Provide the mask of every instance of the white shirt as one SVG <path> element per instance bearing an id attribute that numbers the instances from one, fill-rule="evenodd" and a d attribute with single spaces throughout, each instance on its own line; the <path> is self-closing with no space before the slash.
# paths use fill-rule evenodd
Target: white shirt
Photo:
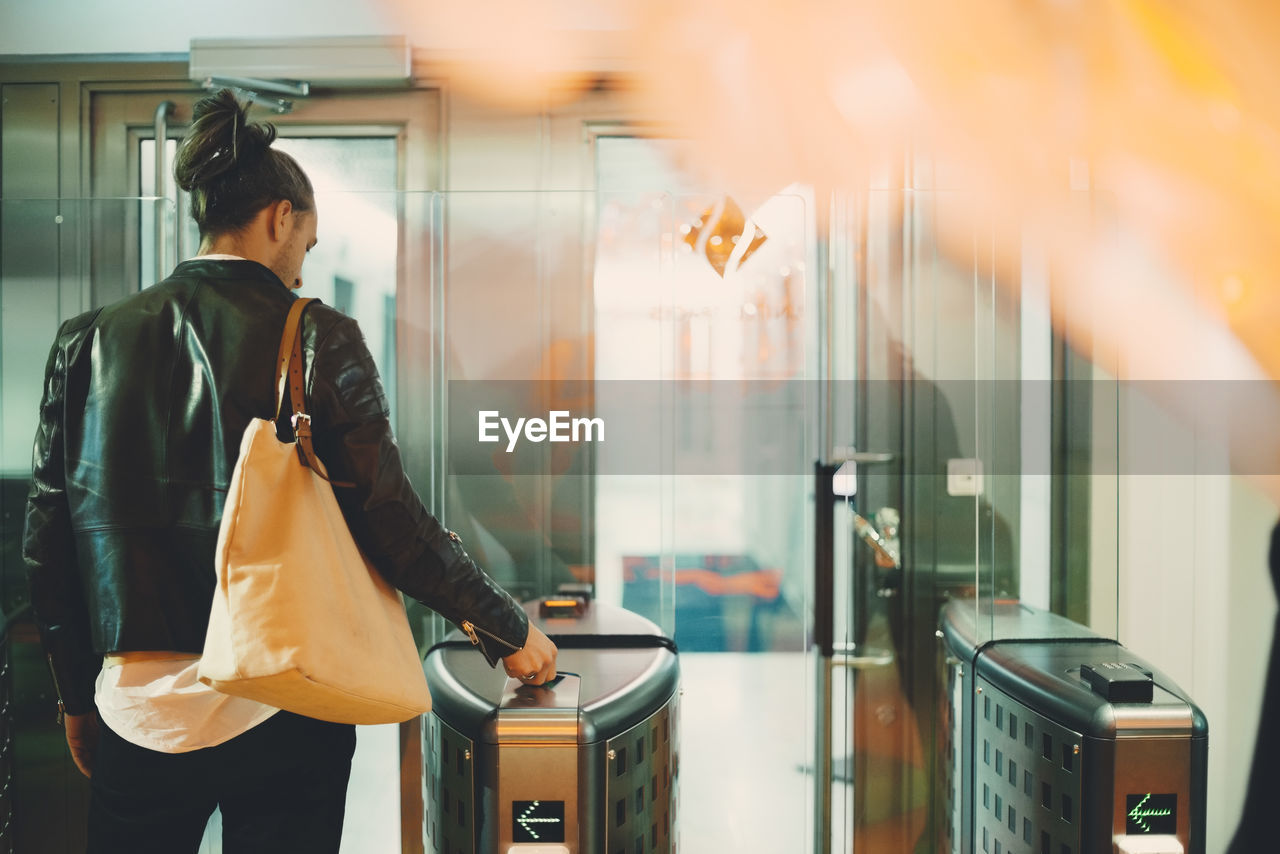
<path id="1" fill-rule="evenodd" d="M 198 658 L 127 662 L 103 667 L 96 682 L 95 702 L 104 722 L 120 737 L 138 746 L 166 753 L 180 753 L 218 745 L 246 732 L 269 718 L 280 710 L 248 699 L 220 693 L 197 680 Z"/>

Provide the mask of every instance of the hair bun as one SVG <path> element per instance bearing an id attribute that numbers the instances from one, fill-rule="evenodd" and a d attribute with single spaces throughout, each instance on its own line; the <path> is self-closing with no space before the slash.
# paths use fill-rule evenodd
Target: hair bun
<path id="1" fill-rule="evenodd" d="M 225 88 L 196 102 L 193 111 L 193 123 L 175 159 L 174 172 L 178 186 L 189 192 L 196 187 L 206 185 L 222 176 L 244 161 L 259 159 L 276 139 L 274 126 L 248 122 L 247 107 L 238 101 L 233 90 Z"/>
<path id="2" fill-rule="evenodd" d="M 196 102 L 193 108 L 193 121 L 197 123 L 206 118 L 237 117 L 243 121 L 247 115 L 247 108 L 237 100 L 232 89 L 224 88 L 213 94 L 205 97 Z"/>

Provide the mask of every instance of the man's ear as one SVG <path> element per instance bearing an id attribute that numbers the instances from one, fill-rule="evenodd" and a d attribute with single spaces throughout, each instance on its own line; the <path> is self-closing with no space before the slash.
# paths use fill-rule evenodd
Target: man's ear
<path id="1" fill-rule="evenodd" d="M 276 203 L 269 208 L 268 227 L 269 237 L 276 242 L 280 242 L 284 240 L 287 234 L 287 219 L 292 210 L 292 203 L 286 199 Z"/>

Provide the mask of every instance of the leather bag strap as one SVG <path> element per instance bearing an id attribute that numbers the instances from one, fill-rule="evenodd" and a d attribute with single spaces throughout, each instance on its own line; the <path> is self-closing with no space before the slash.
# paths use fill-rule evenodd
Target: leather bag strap
<path id="1" fill-rule="evenodd" d="M 283 393 L 288 372 L 290 359 L 294 344 L 300 339 L 298 332 L 303 311 L 314 298 L 299 299 L 294 301 L 287 316 L 278 351 L 275 378 L 275 419 L 279 418 L 283 401 Z"/>
<path id="2" fill-rule="evenodd" d="M 292 411 L 291 421 L 301 463 L 334 486 L 353 487 L 354 483 L 330 480 L 322 462 L 316 457 L 312 442 L 311 419 L 306 410 L 305 393 L 305 378 L 302 355 L 301 317 L 306 308 L 316 298 L 298 298 L 293 304 L 287 317 L 281 342 L 277 364 L 276 387 L 277 391 L 276 412 L 278 417 L 283 401 L 283 387 L 287 379 Z"/>

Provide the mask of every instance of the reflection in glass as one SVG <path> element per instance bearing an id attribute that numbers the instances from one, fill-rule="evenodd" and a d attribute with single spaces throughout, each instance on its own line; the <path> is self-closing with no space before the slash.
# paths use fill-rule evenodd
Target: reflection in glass
<path id="1" fill-rule="evenodd" d="M 682 825 L 682 848 L 705 851 L 734 839 L 738 851 L 794 850 L 807 835 L 809 780 L 801 769 L 810 761 L 806 597 L 811 536 L 807 521 L 810 455 L 804 391 L 816 350 L 807 272 L 814 246 L 805 194 L 796 192 L 747 200 L 702 190 L 675 166 L 676 142 L 604 135 L 596 140 L 597 185 L 593 282 L 596 383 L 649 381 L 667 390 L 657 420 L 663 454 L 649 474 L 634 474 L 616 456 L 627 451 L 605 445 L 598 451 L 596 579 L 599 592 L 656 621 L 677 640 L 685 673 L 683 795 L 691 803 L 734 804 L 733 808 L 705 810 Z M 750 390 L 791 384 L 789 428 L 801 437 L 770 434 Z M 788 454 L 773 470 L 791 474 L 761 475 L 758 460 Z M 765 817 L 744 834 L 743 816 Z M 683 474 L 701 464 L 719 474 Z"/>

